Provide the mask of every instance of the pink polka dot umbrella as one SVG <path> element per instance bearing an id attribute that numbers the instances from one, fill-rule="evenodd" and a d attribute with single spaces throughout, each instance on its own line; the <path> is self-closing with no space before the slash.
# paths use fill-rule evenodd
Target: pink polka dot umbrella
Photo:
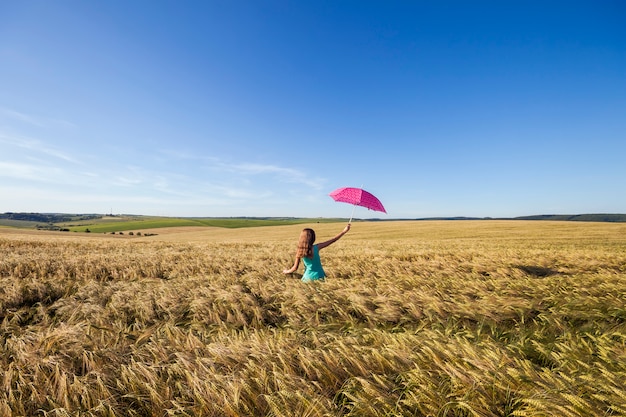
<path id="1" fill-rule="evenodd" d="M 350 224 L 354 214 L 354 209 L 358 206 L 364 207 L 371 210 L 387 213 L 379 199 L 372 194 L 360 188 L 344 187 L 335 190 L 329 194 L 331 198 L 338 202 L 342 202 L 354 205 L 351 217 L 349 222 Z"/>

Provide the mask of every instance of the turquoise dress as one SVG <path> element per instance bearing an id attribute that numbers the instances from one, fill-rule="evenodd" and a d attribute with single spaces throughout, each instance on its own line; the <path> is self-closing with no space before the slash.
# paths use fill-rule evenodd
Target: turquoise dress
<path id="1" fill-rule="evenodd" d="M 309 282 L 317 280 L 323 280 L 326 275 L 322 267 L 319 252 L 318 246 L 314 244 L 313 249 L 313 259 L 305 256 L 301 258 L 305 268 L 304 273 L 302 279 L 303 282 Z"/>

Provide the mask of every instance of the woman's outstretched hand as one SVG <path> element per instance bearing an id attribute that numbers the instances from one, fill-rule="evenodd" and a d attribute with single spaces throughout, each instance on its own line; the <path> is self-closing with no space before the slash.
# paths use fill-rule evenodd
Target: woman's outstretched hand
<path id="1" fill-rule="evenodd" d="M 352 224 L 348 223 L 343 230 L 343 232 L 344 234 L 348 232 L 350 230 L 351 226 L 351 225 Z"/>

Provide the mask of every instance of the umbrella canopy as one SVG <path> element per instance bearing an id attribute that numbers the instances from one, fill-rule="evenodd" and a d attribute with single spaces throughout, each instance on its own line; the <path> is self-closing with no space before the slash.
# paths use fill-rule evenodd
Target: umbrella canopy
<path id="1" fill-rule="evenodd" d="M 329 194 L 335 201 L 352 204 L 356 207 L 358 205 L 366 208 L 370 210 L 378 211 L 386 213 L 386 211 L 379 199 L 372 194 L 360 188 L 344 187 L 334 191 Z"/>

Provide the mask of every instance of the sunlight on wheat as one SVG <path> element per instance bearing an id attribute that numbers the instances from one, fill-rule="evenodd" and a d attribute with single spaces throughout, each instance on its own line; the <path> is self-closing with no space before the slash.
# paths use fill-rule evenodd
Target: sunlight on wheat
<path id="1" fill-rule="evenodd" d="M 213 229 L 130 240 L 46 234 L 0 234 L 0 329 L 1 333 L 0 416 L 481 416 L 626 416 L 626 226 L 620 224 L 482 221 L 478 222 L 356 222 L 351 233 L 322 254 L 329 278 L 309 286 L 280 272 L 291 263 L 299 226 L 228 230 Z M 332 235 L 338 225 L 315 224 L 319 236 Z"/>

